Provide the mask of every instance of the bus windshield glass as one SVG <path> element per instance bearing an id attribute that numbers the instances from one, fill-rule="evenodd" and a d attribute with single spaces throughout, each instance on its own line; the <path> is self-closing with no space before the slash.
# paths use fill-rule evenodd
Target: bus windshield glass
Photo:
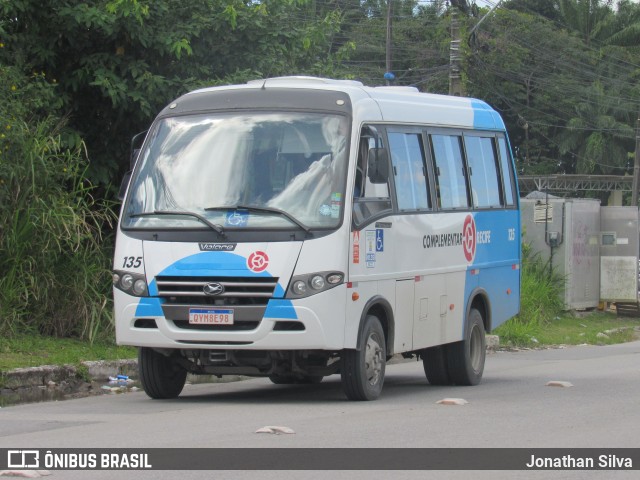
<path id="1" fill-rule="evenodd" d="M 172 117 L 159 120 L 151 132 L 142 151 L 130 186 L 123 217 L 123 227 L 137 229 L 207 229 L 216 224 L 227 229 L 239 228 L 290 229 L 334 228 L 339 225 L 343 212 L 347 166 L 348 120 L 343 116 L 327 114 L 278 112 L 274 113 L 203 114 Z"/>

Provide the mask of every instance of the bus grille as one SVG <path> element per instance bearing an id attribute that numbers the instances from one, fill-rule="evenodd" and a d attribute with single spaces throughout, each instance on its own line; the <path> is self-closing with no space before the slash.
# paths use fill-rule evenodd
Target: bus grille
<path id="1" fill-rule="evenodd" d="M 163 299 L 162 307 L 165 318 L 172 321 L 176 327 L 183 329 L 230 331 L 247 330 L 257 328 L 262 320 L 269 299 L 273 297 L 278 279 L 271 277 L 266 278 L 246 277 L 185 277 L 157 276 L 156 281 L 158 296 Z M 226 326 L 195 326 L 188 323 L 189 309 L 206 306 L 226 308 L 234 308 L 234 325 Z M 222 293 L 215 295 L 205 294 L 205 286 L 211 284 L 219 284 L 225 289 Z"/>

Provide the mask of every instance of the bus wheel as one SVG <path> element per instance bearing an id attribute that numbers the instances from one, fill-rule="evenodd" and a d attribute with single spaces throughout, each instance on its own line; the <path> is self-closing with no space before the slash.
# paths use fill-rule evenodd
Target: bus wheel
<path id="1" fill-rule="evenodd" d="M 426 377 L 428 381 L 431 385 L 448 385 L 451 383 L 446 362 L 446 353 L 447 344 L 423 349 L 421 355 L 423 362 L 423 366 Z"/>
<path id="2" fill-rule="evenodd" d="M 358 350 L 344 350 L 341 361 L 341 378 L 343 389 L 348 399 L 353 400 L 374 400 L 379 397 L 383 387 L 386 361 L 386 346 L 384 333 L 379 318 L 370 314 L 365 320 L 358 343 L 362 347 Z"/>
<path id="3" fill-rule="evenodd" d="M 466 326 L 465 337 L 463 341 L 450 344 L 446 347 L 447 364 L 449 376 L 452 382 L 458 385 L 475 385 L 479 383 L 482 377 L 485 362 L 486 350 L 485 330 L 482 316 L 477 309 L 471 308 Z"/>
<path id="4" fill-rule="evenodd" d="M 138 355 L 138 365 L 141 383 L 146 394 L 153 399 L 163 399 L 176 398 L 181 392 L 185 384 L 187 374 L 186 370 L 177 365 L 173 358 L 165 356 L 150 348 L 144 347 L 140 347 Z"/>

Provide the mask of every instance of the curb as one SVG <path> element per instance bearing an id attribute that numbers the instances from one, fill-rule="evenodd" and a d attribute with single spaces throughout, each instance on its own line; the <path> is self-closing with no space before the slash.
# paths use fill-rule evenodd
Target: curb
<path id="1" fill-rule="evenodd" d="M 92 361 L 82 362 L 80 367 L 69 365 L 58 366 L 54 365 L 47 365 L 36 367 L 20 368 L 0 373 L 0 382 L 3 394 L 6 389 L 14 390 L 16 389 L 42 386 L 46 387 L 64 382 L 75 381 L 108 381 L 109 376 L 120 374 L 127 375 L 134 375 L 137 371 L 137 362 L 134 358 L 127 360 L 103 361 Z"/>
<path id="2" fill-rule="evenodd" d="M 98 394 L 112 393 L 119 393 L 138 390 L 138 374 L 137 359 L 110 360 L 81 362 L 80 366 L 68 365 L 59 366 L 51 365 L 15 369 L 5 372 L 0 372 L 0 407 L 19 404 L 75 398 Z M 208 375 L 197 376 L 188 374 L 187 384 L 206 383 L 225 383 L 243 380 L 250 377 L 238 375 L 229 375 L 222 378 Z M 128 376 L 128 380 L 114 382 L 110 380 L 118 375 Z"/>
<path id="3" fill-rule="evenodd" d="M 82 362 L 80 366 L 68 365 L 47 365 L 35 367 L 13 369 L 5 372 L 0 372 L 0 407 L 17 404 L 47 401 L 86 396 L 96 393 L 93 383 L 109 382 L 109 376 L 122 375 L 134 375 L 137 371 L 137 361 L 133 359 L 105 361 L 92 361 Z"/>

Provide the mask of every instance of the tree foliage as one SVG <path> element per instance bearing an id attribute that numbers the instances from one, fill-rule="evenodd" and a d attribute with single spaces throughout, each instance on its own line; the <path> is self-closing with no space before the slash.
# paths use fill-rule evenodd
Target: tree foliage
<path id="1" fill-rule="evenodd" d="M 0 334 L 28 330 L 63 336 L 76 335 L 91 339 L 109 326 L 110 315 L 105 291 L 110 283 L 110 255 L 102 242 L 104 226 L 113 220 L 113 214 L 108 205 L 92 196 L 93 190 L 83 177 L 87 164 L 83 145 L 70 146 L 61 138 L 65 120 L 47 114 L 48 106 L 56 103 L 56 92 L 40 72 L 26 77 L 14 67 L 0 67 L 0 92 L 4 98 L 0 105 L 0 272 Z"/>
<path id="2" fill-rule="evenodd" d="M 634 49 L 614 45 L 611 26 L 620 21 L 620 15 L 607 4 L 595 1 L 562 0 L 552 10 L 548 1 L 510 2 L 507 9 L 497 11 L 478 34 L 467 63 L 470 92 L 494 104 L 503 113 L 510 132 L 521 173 L 559 173 L 622 174 L 629 171 L 629 154 L 634 148 L 634 119 L 640 103 L 637 90 L 638 56 Z M 634 45 L 640 45 L 640 37 Z"/>
<path id="3" fill-rule="evenodd" d="M 110 297 L 109 282 L 103 282 L 106 258 L 110 256 L 108 204 L 127 166 L 130 137 L 148 127 L 157 111 L 175 97 L 193 88 L 282 75 L 311 75 L 358 79 L 369 85 L 384 85 L 389 49 L 395 85 L 413 85 L 426 92 L 448 93 L 452 16 L 454 9 L 461 33 L 462 78 L 467 94 L 489 101 L 504 116 L 520 173 L 629 173 L 635 125 L 640 105 L 640 4 L 631 0 L 508 0 L 492 11 L 462 2 L 399 0 L 58 0 L 49 3 L 33 0 L 3 0 L 0 4 L 0 268 L 0 326 L 10 330 L 6 319 L 26 322 L 42 331 L 87 336 L 109 318 L 104 309 Z M 36 299 L 35 286 L 50 287 Z"/>
<path id="4" fill-rule="evenodd" d="M 0 53 L 0 62 L 15 65 L 25 72 L 41 72 L 46 81 L 56 84 L 61 110 L 69 119 L 69 125 L 86 143 L 91 161 L 90 175 L 104 185 L 115 181 L 126 162 L 129 139 L 148 125 L 157 111 L 174 97 L 198 85 L 290 73 L 331 74 L 332 58 L 339 58 L 340 52 L 331 51 L 331 36 L 339 27 L 340 13 L 328 12 L 323 16 L 313 16 L 303 0 L 265 0 L 260 2 L 237 0 L 91 0 L 60 0 L 43 4 L 35 0 L 8 0 L 0 4 L 0 35 L 5 46 Z"/>

